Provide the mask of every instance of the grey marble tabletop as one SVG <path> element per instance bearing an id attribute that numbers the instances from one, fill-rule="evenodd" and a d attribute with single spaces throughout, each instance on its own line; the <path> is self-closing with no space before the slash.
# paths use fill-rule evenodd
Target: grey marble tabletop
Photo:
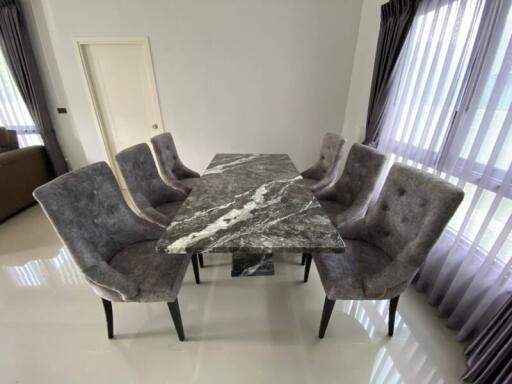
<path id="1" fill-rule="evenodd" d="M 215 253 L 242 252 L 258 254 L 278 252 L 295 252 L 300 253 L 329 252 L 340 253 L 344 251 L 344 244 L 339 234 L 311 192 L 305 185 L 298 171 L 287 154 L 217 154 L 213 159 L 197 185 L 186 199 L 157 245 L 158 251 L 171 254 L 208 252 Z"/>

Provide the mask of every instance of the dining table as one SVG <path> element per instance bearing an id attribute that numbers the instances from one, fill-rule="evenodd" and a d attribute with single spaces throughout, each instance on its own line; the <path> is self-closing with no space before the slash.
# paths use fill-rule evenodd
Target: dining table
<path id="1" fill-rule="evenodd" d="M 318 253 L 343 253 L 345 246 L 343 240 L 316 198 L 306 185 L 295 165 L 287 154 L 229 154 L 221 153 L 215 155 L 205 171 L 179 209 L 157 244 L 157 251 L 169 254 L 232 254 L 231 276 L 269 275 L 274 273 L 272 254 L 285 253 L 313 254 Z"/>

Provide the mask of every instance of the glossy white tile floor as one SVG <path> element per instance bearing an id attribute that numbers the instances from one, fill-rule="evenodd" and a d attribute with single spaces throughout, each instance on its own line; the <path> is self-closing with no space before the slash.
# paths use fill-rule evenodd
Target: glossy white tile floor
<path id="1" fill-rule="evenodd" d="M 281 255 L 276 258 L 276 276 L 230 278 L 229 256 L 218 258 L 206 255 L 205 262 L 211 266 L 201 270 L 203 285 L 194 285 L 190 269 L 179 297 L 187 341 L 179 343 L 166 304 L 114 304 L 115 340 L 107 340 L 102 304 L 87 286 L 68 254 L 62 250 L 59 241 L 39 208 L 35 206 L 0 225 L 0 382 L 7 383 L 332 383 L 456 383 L 465 366 L 462 352 L 463 346 L 454 341 L 454 334 L 444 326 L 424 297 L 411 289 L 402 296 L 399 306 L 395 336 L 391 339 L 386 336 L 387 302 L 337 302 L 325 339 L 319 340 L 317 335 L 324 295 L 314 266 L 308 284 L 301 283 L 303 269 L 298 265 L 299 255 Z"/>

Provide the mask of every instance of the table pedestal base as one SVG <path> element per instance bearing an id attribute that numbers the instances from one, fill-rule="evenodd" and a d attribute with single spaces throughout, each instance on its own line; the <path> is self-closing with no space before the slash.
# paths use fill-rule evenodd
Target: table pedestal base
<path id="1" fill-rule="evenodd" d="M 274 275 L 274 267 L 272 259 L 272 254 L 263 254 L 232 253 L 232 268 L 231 275 L 232 277 L 239 276 L 251 276 Z"/>

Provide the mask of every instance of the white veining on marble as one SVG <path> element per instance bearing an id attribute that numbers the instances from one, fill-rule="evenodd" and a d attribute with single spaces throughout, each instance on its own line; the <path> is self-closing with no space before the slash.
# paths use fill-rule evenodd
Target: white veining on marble
<path id="1" fill-rule="evenodd" d="M 192 232 L 186 236 L 179 238 L 165 248 L 167 253 L 185 253 L 187 246 L 202 239 L 213 235 L 220 230 L 228 228 L 241 221 L 247 220 L 251 217 L 254 210 L 260 209 L 279 202 L 285 189 L 289 187 L 295 181 L 300 179 L 300 175 L 291 179 L 275 180 L 265 183 L 258 187 L 248 202 L 240 209 L 233 209 L 220 217 L 200 231 Z M 265 201 L 265 196 L 269 191 L 269 189 L 272 185 L 282 183 L 286 183 L 275 195 L 272 199 Z M 245 194 L 240 194 L 240 196 Z"/>
<path id="2" fill-rule="evenodd" d="M 204 210 L 195 212 L 194 214 L 189 217 L 185 217 L 185 218 L 173 221 L 168 227 L 169 230 L 176 226 L 179 226 L 187 222 L 194 221 L 207 216 L 215 212 L 229 207 L 235 204 L 238 199 L 250 193 L 252 191 L 248 191 L 235 195 L 232 201 L 227 203 Z"/>
<path id="3" fill-rule="evenodd" d="M 241 230 L 235 233 L 230 234 L 221 238 L 209 245 L 206 252 L 212 248 L 221 246 L 235 239 L 240 238 L 248 234 L 261 233 L 266 229 L 286 219 L 299 214 L 315 206 L 316 200 L 317 199 L 313 199 L 300 209 L 285 216 L 274 219 L 270 221 L 266 221 L 271 218 L 266 219 L 261 222 L 256 224 L 245 230 Z M 272 247 L 272 242 L 268 241 L 267 242 L 263 241 L 260 245 L 262 249 L 268 248 L 269 252 Z"/>
<path id="4" fill-rule="evenodd" d="M 305 186 L 299 173 L 290 158 L 284 154 L 217 154 L 211 162 L 205 175 L 192 193 L 183 204 L 157 245 L 157 251 L 166 253 L 205 252 L 219 253 L 242 250 L 258 253 L 317 250 L 340 252 L 344 246 L 343 241 L 327 216 L 309 189 Z"/>
<path id="5" fill-rule="evenodd" d="M 234 200 L 225 204 L 200 211 L 194 213 L 192 216 L 184 218 L 180 220 L 176 220 L 172 222 L 171 223 L 168 227 L 168 230 L 170 230 L 177 226 L 181 225 L 187 222 L 193 221 L 206 216 L 216 211 L 227 208 L 233 205 L 236 201 Z"/>
<path id="6" fill-rule="evenodd" d="M 225 163 L 220 164 L 208 169 L 204 172 L 204 175 L 207 175 L 223 173 L 226 169 L 230 169 L 237 166 L 244 164 L 261 156 L 259 155 L 249 155 L 238 159 Z"/>

